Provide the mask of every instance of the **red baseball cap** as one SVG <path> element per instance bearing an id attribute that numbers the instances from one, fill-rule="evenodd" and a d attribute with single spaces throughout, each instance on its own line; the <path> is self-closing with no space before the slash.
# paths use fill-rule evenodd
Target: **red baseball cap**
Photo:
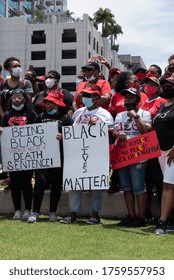
<path id="1" fill-rule="evenodd" d="M 83 89 L 81 93 L 87 93 L 91 94 L 98 93 L 96 94 L 101 95 L 101 91 L 100 87 L 93 85 L 89 86 L 87 86 Z"/>
<path id="2" fill-rule="evenodd" d="M 49 101 L 51 101 L 57 105 L 64 107 L 66 107 L 65 103 L 63 101 L 64 97 L 63 93 L 62 93 L 58 91 L 53 90 L 51 91 L 50 91 L 48 95 L 43 99 L 44 102 L 48 100 Z"/>

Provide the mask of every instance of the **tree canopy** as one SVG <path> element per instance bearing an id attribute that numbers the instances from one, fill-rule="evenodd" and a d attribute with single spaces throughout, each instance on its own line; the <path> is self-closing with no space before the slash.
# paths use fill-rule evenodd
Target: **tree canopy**
<path id="1" fill-rule="evenodd" d="M 111 49 L 118 51 L 119 45 L 116 45 L 115 42 L 117 40 L 117 36 L 120 34 L 123 34 L 122 27 L 116 22 L 114 14 L 112 14 L 111 10 L 107 8 L 105 9 L 99 8 L 99 10 L 95 13 L 93 14 L 94 16 L 93 20 L 94 24 L 98 31 L 98 27 L 100 23 L 102 27 L 101 33 L 102 37 L 104 37 L 109 38 L 109 39 L 111 43 Z"/>

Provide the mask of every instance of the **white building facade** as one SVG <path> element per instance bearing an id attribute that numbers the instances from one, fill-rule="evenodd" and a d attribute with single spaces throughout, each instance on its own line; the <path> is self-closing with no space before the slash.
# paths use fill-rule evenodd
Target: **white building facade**
<path id="1" fill-rule="evenodd" d="M 3 64 L 4 60 L 10 56 L 14 56 L 20 59 L 22 66 L 24 75 L 30 64 L 33 65 L 38 76 L 44 75 L 50 70 L 55 70 L 59 72 L 61 76 L 61 83 L 63 87 L 73 92 L 75 91 L 75 83 L 76 77 L 80 70 L 81 66 L 85 65 L 90 57 L 97 53 L 104 56 L 112 66 L 125 70 L 125 66 L 121 63 L 117 53 L 111 50 L 109 41 L 101 36 L 100 32 L 97 31 L 90 20 L 87 14 L 84 14 L 82 19 L 67 18 L 64 16 L 52 14 L 46 17 L 42 20 L 27 20 L 26 17 L 22 17 L 0 18 L 0 63 Z M 102 65 L 101 69 L 106 78 L 108 77 L 108 69 Z"/>

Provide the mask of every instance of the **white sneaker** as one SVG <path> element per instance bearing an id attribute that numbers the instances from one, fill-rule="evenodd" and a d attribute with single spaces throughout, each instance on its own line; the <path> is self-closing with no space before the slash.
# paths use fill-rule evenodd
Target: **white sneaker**
<path id="1" fill-rule="evenodd" d="M 30 216 L 27 221 L 29 223 L 36 223 L 37 222 L 39 218 L 39 214 L 35 212 L 33 212 Z"/>
<path id="2" fill-rule="evenodd" d="M 14 215 L 13 218 L 13 220 L 21 220 L 22 215 L 21 210 L 17 210 Z"/>
<path id="3" fill-rule="evenodd" d="M 27 210 L 25 210 L 22 216 L 21 220 L 26 220 L 24 221 L 28 220 L 31 214 L 31 211 Z"/>
<path id="4" fill-rule="evenodd" d="M 50 212 L 49 215 L 49 222 L 57 222 L 57 216 L 56 212 Z"/>

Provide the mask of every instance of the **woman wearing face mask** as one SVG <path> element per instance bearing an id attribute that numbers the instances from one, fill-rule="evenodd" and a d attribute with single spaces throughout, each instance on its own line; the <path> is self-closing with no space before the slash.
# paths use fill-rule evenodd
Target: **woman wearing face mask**
<path id="1" fill-rule="evenodd" d="M 43 100 L 50 92 L 55 91 L 60 91 L 63 93 L 64 97 L 64 102 L 69 115 L 72 116 L 73 112 L 72 105 L 73 100 L 73 96 L 69 91 L 65 89 L 61 89 L 59 85 L 60 75 L 57 71 L 53 70 L 50 70 L 47 74 L 45 78 L 45 83 L 46 89 L 35 96 L 33 103 L 33 105 L 38 114 L 45 112 L 45 104 L 43 101 Z"/>
<path id="2" fill-rule="evenodd" d="M 147 162 L 139 162 L 139 163 L 130 165 L 119 169 L 118 171 L 119 175 L 119 179 L 121 188 L 124 192 L 124 197 L 128 213 L 128 217 L 118 224 L 119 226 L 138 227 L 145 226 L 146 202 L 145 176 Z M 151 130 L 151 118 L 150 113 L 139 108 L 140 94 L 137 90 L 133 88 L 129 88 L 122 91 L 121 93 L 124 97 L 124 104 L 126 111 L 117 114 L 114 125 L 113 136 L 120 141 L 126 141 L 127 139 L 131 139 L 141 134 L 146 133 Z M 135 196 L 136 198 L 139 212 L 136 216 L 135 205 Z"/>
<path id="3" fill-rule="evenodd" d="M 72 117 L 74 121 L 74 125 L 86 124 L 90 125 L 94 125 L 97 123 L 105 123 L 109 125 L 113 126 L 113 119 L 109 112 L 101 107 L 98 106 L 98 101 L 101 97 L 101 91 L 99 87 L 91 85 L 84 88 L 82 92 L 82 101 L 84 106 L 75 111 L 73 117 Z M 80 210 L 82 195 L 82 191 L 69 191 L 69 201 L 70 215 L 64 218 L 61 222 L 65 224 L 71 224 L 76 222 L 76 213 Z M 92 202 L 92 214 L 87 223 L 93 225 L 100 223 L 99 213 L 97 213 L 101 210 L 102 196 L 102 191 L 97 191 L 91 190 Z"/>
<path id="4" fill-rule="evenodd" d="M 161 206 L 161 213 L 160 218 L 157 225 L 155 233 L 159 235 L 165 234 L 167 230 L 167 225 L 169 216 L 172 210 L 174 203 L 174 144 L 174 131 L 173 127 L 174 121 L 174 78 L 170 77 L 166 79 L 163 79 L 160 83 L 162 87 L 163 94 L 167 101 L 162 104 L 153 122 L 154 127 L 156 131 L 162 154 L 159 158 L 159 160 L 163 174 L 163 188 Z"/>
<path id="5" fill-rule="evenodd" d="M 147 198 L 147 202 L 146 217 L 148 221 L 152 220 L 151 206 L 152 190 L 152 186 L 155 185 L 157 191 L 158 201 L 160 206 L 161 204 L 162 187 L 163 177 L 162 172 L 159 163 L 158 158 L 154 158 L 149 160 L 148 161 L 146 173 L 146 182 Z M 152 77 L 148 77 L 144 78 L 143 82 L 145 83 L 144 90 L 148 97 L 148 98 L 145 103 L 140 107 L 144 110 L 146 110 L 150 112 L 152 121 L 158 112 L 161 105 L 162 104 L 167 100 L 159 96 L 160 94 L 160 87 L 159 80 L 157 77 L 153 76 Z"/>
<path id="6" fill-rule="evenodd" d="M 10 73 L 11 77 L 11 78 L 4 81 L 0 88 L 0 117 L 2 118 L 5 111 L 6 111 L 8 106 L 8 102 L 12 94 L 12 91 L 16 89 L 24 89 L 27 93 L 30 98 L 31 98 L 33 94 L 33 90 L 31 82 L 27 80 L 21 80 L 20 77 L 22 70 L 20 60 L 14 57 L 8 57 L 4 62 L 4 69 Z"/>
<path id="7" fill-rule="evenodd" d="M 50 197 L 50 205 L 49 222 L 57 222 L 57 215 L 56 213 L 59 200 L 60 200 L 62 184 L 63 164 L 63 149 L 62 145 L 61 136 L 62 126 L 72 125 L 73 121 L 66 111 L 66 106 L 63 100 L 64 97 L 62 93 L 57 91 L 55 95 L 54 89 L 42 100 L 45 104 L 46 111 L 40 114 L 36 120 L 37 123 L 54 122 L 58 122 L 58 130 L 57 139 L 60 140 L 61 163 L 61 167 L 57 168 L 39 169 L 35 170 L 35 180 L 34 195 L 33 208 L 33 212 L 29 218 L 27 223 L 33 223 L 37 222 L 39 218 L 39 214 L 45 189 L 47 188 L 51 188 Z"/>
<path id="8" fill-rule="evenodd" d="M 14 220 L 27 220 L 30 214 L 31 209 L 32 197 L 32 186 L 31 182 L 33 170 L 27 171 L 17 171 L 9 172 L 10 176 L 11 188 L 11 193 L 14 206 L 15 210 L 15 213 L 13 217 Z M 28 124 L 31 124 L 35 122 L 37 116 L 34 110 L 33 110 L 31 101 L 28 96 L 27 92 L 21 89 L 17 89 L 13 91 L 9 101 L 10 101 L 8 110 L 4 114 L 2 120 L 2 127 L 13 126 L 20 126 Z M 23 214 L 21 211 L 21 191 L 22 189 L 25 206 L 25 210 Z"/>
<path id="9" fill-rule="evenodd" d="M 85 81 L 80 83 L 77 88 L 76 91 L 76 93 L 73 102 L 73 110 L 75 111 L 79 108 L 84 106 L 83 102 L 82 101 L 82 95 L 81 93 L 86 86 L 90 86 L 95 85 L 100 87 L 101 91 L 101 96 L 99 100 L 98 101 L 98 105 L 101 106 L 106 109 L 109 109 L 109 105 L 111 97 L 111 88 L 109 82 L 105 80 L 99 79 L 99 76 L 100 68 L 98 63 L 92 62 L 82 67 L 83 72 L 84 70 L 85 76 Z"/>

